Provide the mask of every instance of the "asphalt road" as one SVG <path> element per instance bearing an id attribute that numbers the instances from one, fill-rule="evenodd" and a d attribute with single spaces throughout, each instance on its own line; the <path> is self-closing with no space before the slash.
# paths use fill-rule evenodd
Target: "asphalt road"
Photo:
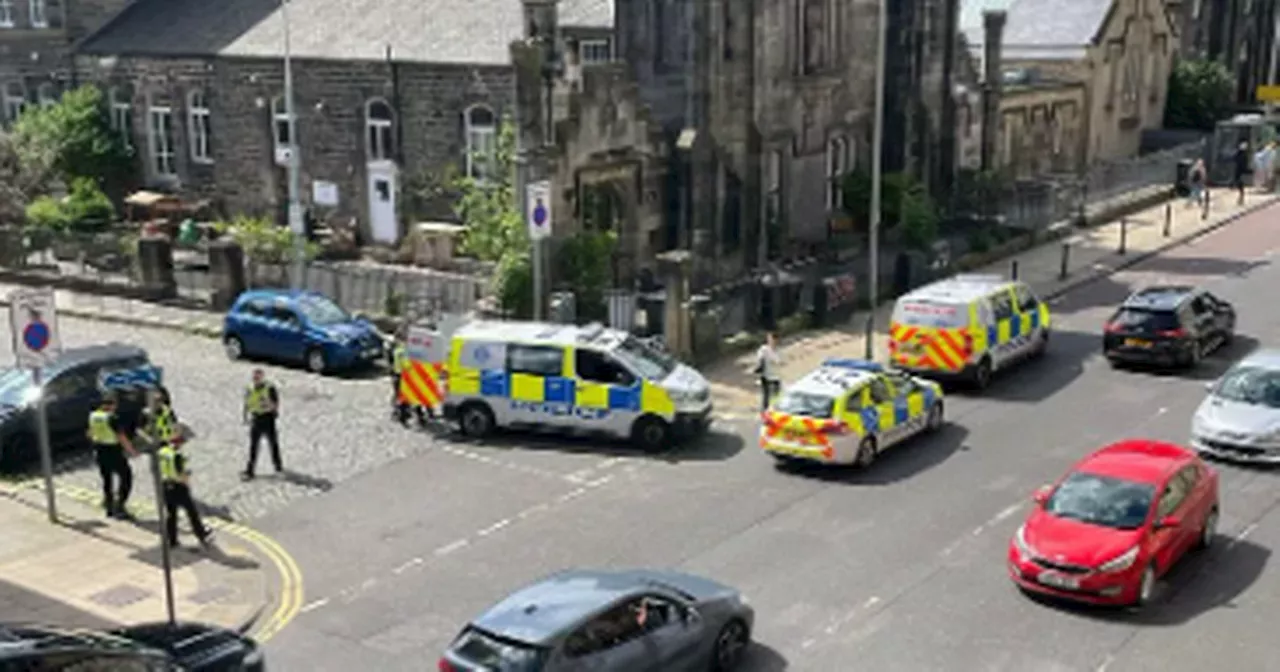
<path id="1" fill-rule="evenodd" d="M 1033 603 L 1012 588 L 1005 575 L 1004 552 L 1035 487 L 1055 478 L 1077 458 L 1108 441 L 1137 435 L 1185 441 L 1190 414 L 1204 393 L 1203 386 L 1233 360 L 1280 330 L 1272 295 L 1280 277 L 1268 254 L 1280 246 L 1275 207 L 1109 280 L 1082 288 L 1055 304 L 1056 329 L 1050 357 L 1000 380 L 984 397 L 951 396 L 947 430 L 884 456 L 871 471 L 781 471 L 754 447 L 754 427 L 723 427 L 699 445 L 657 460 L 632 456 L 617 447 L 513 437 L 485 446 L 450 445 L 357 477 L 330 492 L 256 522 L 300 559 L 306 578 L 306 606 L 297 620 L 267 645 L 273 665 L 283 669 L 423 670 L 472 615 L 521 584 L 561 568 L 577 566 L 673 566 L 719 578 L 746 591 L 759 615 L 749 670 L 890 670 L 1130 670 L 1271 669 L 1270 645 L 1280 574 L 1270 569 L 1270 547 L 1280 535 L 1279 494 L 1271 472 L 1222 466 L 1223 543 L 1175 572 L 1165 583 L 1159 603 L 1142 616 Z M 1099 326 L 1132 286 L 1161 279 L 1205 283 L 1240 306 L 1242 335 L 1230 352 L 1219 353 L 1193 375 L 1169 376 L 1113 371 L 1097 356 Z"/>

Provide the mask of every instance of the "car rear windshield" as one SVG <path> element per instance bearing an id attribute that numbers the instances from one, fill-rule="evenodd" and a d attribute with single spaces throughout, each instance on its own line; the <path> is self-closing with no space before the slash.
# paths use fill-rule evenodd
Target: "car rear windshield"
<path id="1" fill-rule="evenodd" d="M 1154 498 L 1155 488 L 1148 484 L 1083 472 L 1076 472 L 1067 477 L 1056 489 L 1045 505 L 1045 510 L 1052 515 L 1100 526 L 1118 529 L 1137 529 L 1144 524 Z"/>
<path id="2" fill-rule="evenodd" d="M 501 638 L 474 628 L 470 628 L 462 634 L 452 648 L 452 652 L 469 663 L 494 672 L 534 672 L 540 669 L 545 653 L 543 649 Z"/>
<path id="3" fill-rule="evenodd" d="M 1165 310 L 1154 310 L 1130 308 L 1121 308 L 1112 319 L 1112 324 L 1125 330 L 1146 333 L 1152 333 L 1177 329 L 1181 326 L 1176 312 Z"/>
<path id="4" fill-rule="evenodd" d="M 1214 395 L 1226 400 L 1247 404 L 1265 406 L 1272 408 L 1280 408 L 1280 371 L 1253 366 L 1239 366 L 1225 374 L 1214 390 Z"/>
<path id="5" fill-rule="evenodd" d="M 797 415 L 814 418 L 828 419 L 832 417 L 835 401 L 831 396 L 803 392 L 787 391 L 780 397 L 774 406 L 775 411 L 792 415 Z"/>
<path id="6" fill-rule="evenodd" d="M 939 328 L 951 328 L 965 326 L 968 322 L 968 310 L 966 306 L 929 301 L 900 301 L 895 307 L 892 321 L 903 325 Z"/>

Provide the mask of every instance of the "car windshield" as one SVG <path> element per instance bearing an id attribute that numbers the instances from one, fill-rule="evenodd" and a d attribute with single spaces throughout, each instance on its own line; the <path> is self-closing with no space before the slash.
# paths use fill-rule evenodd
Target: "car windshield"
<path id="1" fill-rule="evenodd" d="M 542 649 L 505 639 L 501 639 L 476 629 L 470 629 L 463 633 L 453 648 L 453 653 L 470 663 L 495 672 L 533 672 L 539 669 L 544 653 Z"/>
<path id="2" fill-rule="evenodd" d="M 832 417 L 835 400 L 831 396 L 803 392 L 787 391 L 778 399 L 773 408 L 777 412 L 814 418 L 828 419 Z"/>
<path id="3" fill-rule="evenodd" d="M 968 312 L 966 307 L 952 304 L 946 304 L 932 301 L 918 300 L 920 301 L 900 302 L 895 308 L 892 321 L 903 325 L 941 328 L 964 327 L 967 323 Z"/>
<path id="4" fill-rule="evenodd" d="M 18 404 L 23 398 L 32 381 L 31 373 L 27 369 L 11 368 L 0 371 L 0 403 L 9 404 Z"/>
<path id="5" fill-rule="evenodd" d="M 345 311 L 332 301 L 326 298 L 317 296 L 309 296 L 298 300 L 297 305 L 298 309 L 311 324 L 318 326 L 325 326 L 343 323 L 352 319 Z"/>
<path id="6" fill-rule="evenodd" d="M 1241 366 L 1231 370 L 1221 380 L 1214 391 L 1215 396 L 1231 401 L 1280 409 L 1280 370 L 1267 369 L 1253 366 Z"/>
<path id="7" fill-rule="evenodd" d="M 662 352 L 650 347 L 634 337 L 629 336 L 618 345 L 611 353 L 645 379 L 656 382 L 664 379 L 674 371 L 677 365 L 676 360 Z"/>
<path id="8" fill-rule="evenodd" d="M 1178 329 L 1180 325 L 1177 314 L 1171 311 L 1123 308 L 1111 319 L 1114 325 L 1129 331 L 1151 333 Z"/>
<path id="9" fill-rule="evenodd" d="M 1077 472 L 1065 479 L 1054 492 L 1045 505 L 1046 512 L 1058 517 L 1116 529 L 1136 529 L 1144 525 L 1154 497 L 1155 489 L 1152 485 L 1111 477 L 1081 472 Z"/>

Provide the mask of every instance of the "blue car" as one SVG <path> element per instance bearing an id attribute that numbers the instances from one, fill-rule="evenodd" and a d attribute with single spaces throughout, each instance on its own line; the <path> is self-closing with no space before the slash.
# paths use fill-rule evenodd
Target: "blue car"
<path id="1" fill-rule="evenodd" d="M 294 290 L 251 290 L 241 294 L 224 319 L 223 342 L 228 355 L 232 360 L 249 357 L 301 363 L 313 372 L 322 373 L 365 366 L 378 362 L 383 356 L 384 346 L 382 338 L 372 324 L 366 320 L 352 316 L 323 294 Z"/>

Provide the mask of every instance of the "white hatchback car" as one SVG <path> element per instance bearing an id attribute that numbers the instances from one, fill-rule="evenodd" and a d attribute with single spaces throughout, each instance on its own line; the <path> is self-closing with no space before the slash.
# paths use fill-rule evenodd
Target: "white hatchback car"
<path id="1" fill-rule="evenodd" d="M 1280 350 L 1272 349 L 1253 353 L 1227 371 L 1219 380 L 1208 385 L 1209 394 L 1193 416 L 1191 431 L 1193 448 L 1204 455 L 1230 460 L 1271 464 L 1280 464 Z"/>

